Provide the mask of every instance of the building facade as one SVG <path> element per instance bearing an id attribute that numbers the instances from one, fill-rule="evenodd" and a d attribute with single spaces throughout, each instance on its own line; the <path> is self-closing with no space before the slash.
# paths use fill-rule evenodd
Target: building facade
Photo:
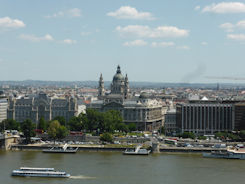
<path id="1" fill-rule="evenodd" d="M 0 124 L 3 120 L 7 119 L 7 114 L 8 102 L 6 98 L 0 98 Z"/>
<path id="2" fill-rule="evenodd" d="M 245 104 L 243 101 L 242 103 L 238 103 L 234 105 L 235 117 L 235 122 L 234 129 L 237 130 L 245 130 Z"/>
<path id="3" fill-rule="evenodd" d="M 14 119 L 18 122 L 22 122 L 26 120 L 26 119 L 30 119 L 37 124 L 42 116 L 46 121 L 49 121 L 58 116 L 63 116 L 67 122 L 70 118 L 76 115 L 77 109 L 77 102 L 75 98 L 69 97 L 63 99 L 57 98 L 51 98 L 46 95 L 46 94 L 41 92 L 37 96 L 33 97 L 11 98 L 9 100 L 7 115 L 8 119 Z"/>
<path id="4" fill-rule="evenodd" d="M 169 109 L 171 110 L 167 110 L 165 115 L 164 122 L 165 135 L 176 135 L 177 130 L 176 121 L 176 109 Z"/>
<path id="5" fill-rule="evenodd" d="M 198 101 L 197 103 L 177 104 L 176 108 L 177 122 L 177 126 L 181 133 L 182 132 L 191 132 L 202 135 L 210 134 L 214 134 L 216 132 L 233 131 L 234 129 L 234 108 L 233 104 L 229 104 L 214 102 L 202 102 Z"/>
<path id="6" fill-rule="evenodd" d="M 118 66 L 116 73 L 113 78 L 111 85 L 111 90 L 110 94 L 106 95 L 105 94 L 104 84 L 102 75 L 100 76 L 98 92 L 98 100 L 92 102 L 86 107 L 98 110 L 98 111 L 103 112 L 110 110 L 117 110 L 121 113 L 125 123 L 135 123 L 139 130 L 154 130 L 158 128 L 163 125 L 163 106 L 160 100 L 154 99 L 150 99 L 148 93 L 143 93 L 138 97 L 132 97 L 130 94 L 128 76 L 124 77 L 121 72 L 120 66 Z"/>

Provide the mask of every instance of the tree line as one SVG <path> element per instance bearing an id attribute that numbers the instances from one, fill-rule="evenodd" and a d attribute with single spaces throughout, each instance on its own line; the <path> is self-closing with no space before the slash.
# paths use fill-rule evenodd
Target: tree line
<path id="1" fill-rule="evenodd" d="M 116 130 L 127 133 L 136 130 L 136 123 L 131 123 L 127 125 L 123 122 L 123 119 L 120 112 L 115 110 L 111 110 L 104 112 L 100 112 L 96 110 L 92 109 L 87 109 L 85 114 L 81 113 L 78 117 L 72 117 L 67 123 L 64 117 L 60 116 L 55 117 L 52 121 L 46 121 L 42 116 L 37 124 L 35 124 L 29 119 L 25 120 L 24 122 L 20 123 L 12 119 L 8 119 L 4 120 L 0 124 L 0 131 L 7 130 L 15 130 L 22 131 L 28 143 L 31 137 L 35 136 L 36 132 L 35 129 L 41 130 L 43 132 L 47 132 L 51 138 L 56 139 L 61 139 L 67 136 L 70 131 L 80 131 L 94 133 L 98 135 L 105 132 L 112 133 Z"/>

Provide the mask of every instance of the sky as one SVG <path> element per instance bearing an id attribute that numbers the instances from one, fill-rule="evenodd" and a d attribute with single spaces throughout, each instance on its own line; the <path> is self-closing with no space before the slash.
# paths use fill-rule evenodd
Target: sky
<path id="1" fill-rule="evenodd" d="M 245 0 L 240 1 L 212 0 L 89 0 L 0 0 L 0 80 L 30 80 L 75 81 L 98 80 L 101 72 L 105 81 L 111 81 L 119 64 L 124 75 L 128 74 L 129 81 L 168 82 L 208 83 L 225 82 L 245 82 Z"/>

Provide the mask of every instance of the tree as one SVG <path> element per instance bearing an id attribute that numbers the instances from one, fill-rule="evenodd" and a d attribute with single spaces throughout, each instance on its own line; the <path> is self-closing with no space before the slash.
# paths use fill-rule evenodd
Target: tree
<path id="1" fill-rule="evenodd" d="M 57 139 L 61 139 L 65 138 L 68 134 L 69 133 L 67 128 L 64 126 L 62 125 L 58 128 L 57 133 Z"/>
<path id="2" fill-rule="evenodd" d="M 25 120 L 22 124 L 21 122 L 21 129 L 25 137 L 27 143 L 31 142 L 30 141 L 30 138 L 36 135 L 35 130 L 34 132 L 36 125 L 29 119 Z"/>
<path id="3" fill-rule="evenodd" d="M 75 116 L 71 118 L 68 123 L 69 127 L 70 130 L 73 131 L 81 131 L 84 127 L 82 121 L 80 117 L 75 117 Z"/>
<path id="4" fill-rule="evenodd" d="M 109 133 L 104 133 L 100 136 L 100 140 L 104 142 L 108 142 L 112 143 L 113 142 L 113 138 L 111 134 Z"/>
<path id="5" fill-rule="evenodd" d="M 119 123 L 116 127 L 116 129 L 122 132 L 126 132 L 127 133 L 129 131 L 128 126 L 124 123 Z"/>
<path id="6" fill-rule="evenodd" d="M 0 125 L 0 130 L 3 131 L 4 129 L 7 130 L 18 130 L 19 132 L 20 128 L 20 123 L 19 123 L 16 121 L 12 119 L 5 119 L 5 121 L 4 119 Z"/>
<path id="7" fill-rule="evenodd" d="M 55 143 L 55 139 L 57 138 L 58 130 L 59 126 L 60 128 L 60 124 L 58 120 L 53 120 L 50 124 L 48 128 L 48 133 L 49 137 L 51 137 L 54 141 Z"/>
<path id="8" fill-rule="evenodd" d="M 38 128 L 39 129 L 44 130 L 42 131 L 46 131 L 48 126 L 48 124 L 42 116 L 39 121 Z"/>
<path id="9" fill-rule="evenodd" d="M 243 139 L 245 139 L 245 130 L 241 130 L 239 134 L 239 136 Z"/>
<path id="10" fill-rule="evenodd" d="M 100 112 L 97 111 L 93 109 L 87 109 L 86 112 L 86 118 L 84 118 L 85 128 L 91 132 L 94 130 L 97 130 L 98 128 L 98 117 Z"/>
<path id="11" fill-rule="evenodd" d="M 195 139 L 195 134 L 191 132 L 185 132 L 179 136 L 183 138 L 188 138 Z"/>
<path id="12" fill-rule="evenodd" d="M 62 116 L 57 116 L 52 120 L 57 120 L 60 124 L 61 125 L 66 126 L 66 121 L 64 117 Z"/>
<path id="13" fill-rule="evenodd" d="M 159 133 L 162 133 L 160 134 L 165 135 L 165 127 L 163 126 L 161 126 L 160 130 L 159 128 Z"/>
<path id="14" fill-rule="evenodd" d="M 130 123 L 128 126 L 128 128 L 130 132 L 135 131 L 136 131 L 136 124 L 134 123 Z"/>
<path id="15" fill-rule="evenodd" d="M 56 120 L 55 120 L 51 122 L 48 129 L 48 134 L 54 141 L 54 143 L 56 139 L 60 139 L 64 138 L 68 135 L 68 131 L 66 127 L 62 125 L 60 125 L 60 123 Z"/>

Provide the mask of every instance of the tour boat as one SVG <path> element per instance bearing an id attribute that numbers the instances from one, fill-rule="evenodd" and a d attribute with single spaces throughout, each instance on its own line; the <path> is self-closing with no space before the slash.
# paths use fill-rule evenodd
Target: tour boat
<path id="1" fill-rule="evenodd" d="M 12 176 L 16 176 L 33 177 L 48 177 L 65 178 L 69 178 L 70 176 L 70 174 L 68 174 L 65 172 L 55 171 L 54 168 L 39 168 L 23 167 L 19 168 L 21 169 L 13 170 L 12 172 Z"/>
<path id="2" fill-rule="evenodd" d="M 126 149 L 123 153 L 125 155 L 149 155 L 150 151 L 150 150 L 145 149 L 141 148 L 143 146 L 139 145 L 135 148 L 130 148 Z"/>
<path id="3" fill-rule="evenodd" d="M 216 151 L 209 153 L 203 153 L 203 157 L 210 158 L 218 158 L 235 159 L 240 159 L 244 160 L 245 158 L 245 149 L 233 148 L 234 149 L 228 148 L 227 150 L 222 152 L 223 151 Z"/>
<path id="4" fill-rule="evenodd" d="M 44 148 L 43 153 L 76 153 L 78 149 L 78 147 L 68 147 L 68 144 L 66 144 L 62 147 L 53 147 L 49 149 L 45 149 Z"/>

